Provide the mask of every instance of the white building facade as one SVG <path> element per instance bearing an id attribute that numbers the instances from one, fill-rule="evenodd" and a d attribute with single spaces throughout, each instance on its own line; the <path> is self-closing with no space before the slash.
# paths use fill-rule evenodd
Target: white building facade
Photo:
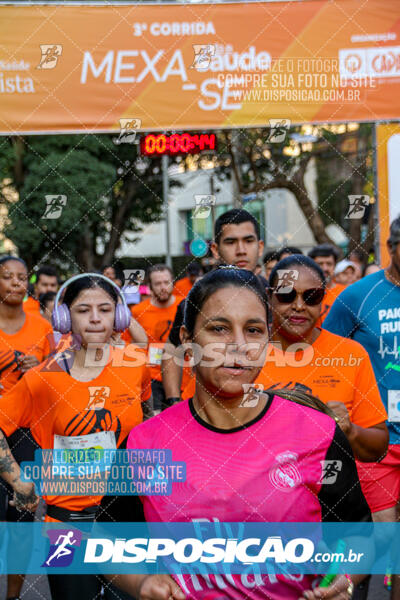
<path id="1" fill-rule="evenodd" d="M 183 187 L 170 189 L 169 204 L 170 246 L 172 256 L 190 255 L 189 244 L 192 239 L 200 237 L 206 240 L 212 239 L 213 219 L 233 206 L 232 201 L 233 196 L 232 181 L 218 181 L 213 169 L 179 172 L 170 170 L 170 176 L 182 182 Z M 277 189 L 258 194 L 256 198 L 243 204 L 243 207 L 253 214 L 260 224 L 261 236 L 267 248 L 278 248 L 284 245 L 294 245 L 307 252 L 315 243 L 315 239 L 293 194 L 287 190 Z M 165 219 L 160 222 L 144 225 L 139 241 L 135 243 L 124 242 L 117 254 L 118 257 L 143 257 L 166 255 L 166 228 Z M 215 206 L 206 219 L 193 217 L 195 202 L 195 195 L 210 195 L 213 189 L 215 197 Z M 314 166 L 312 164 L 306 174 L 306 186 L 312 202 L 317 207 L 317 197 L 315 181 L 316 175 Z"/>

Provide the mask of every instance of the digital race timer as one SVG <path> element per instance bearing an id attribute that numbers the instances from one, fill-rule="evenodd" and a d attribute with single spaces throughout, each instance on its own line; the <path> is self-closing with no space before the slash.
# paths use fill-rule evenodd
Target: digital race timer
<path id="1" fill-rule="evenodd" d="M 140 150 L 142 155 L 161 155 L 166 154 L 170 155 L 187 154 L 196 154 L 205 150 L 211 150 L 213 151 L 217 149 L 217 140 L 215 134 L 198 134 L 184 133 L 182 134 L 173 134 L 169 135 L 163 134 L 148 134 L 142 137 L 140 141 Z"/>

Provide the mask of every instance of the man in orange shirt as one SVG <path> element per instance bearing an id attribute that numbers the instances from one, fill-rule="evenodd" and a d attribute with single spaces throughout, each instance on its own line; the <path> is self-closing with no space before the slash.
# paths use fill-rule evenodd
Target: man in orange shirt
<path id="1" fill-rule="evenodd" d="M 57 292 L 58 286 L 58 278 L 57 271 L 52 267 L 48 265 L 42 265 L 36 273 L 36 281 L 34 285 L 34 295 L 27 298 L 23 305 L 25 313 L 32 312 L 40 314 L 39 296 L 48 292 Z"/>
<path id="2" fill-rule="evenodd" d="M 131 308 L 132 315 L 144 329 L 148 337 L 148 361 L 152 382 L 152 392 L 155 412 L 159 412 L 167 407 L 164 389 L 162 382 L 161 369 L 162 354 L 164 346 L 175 318 L 176 311 L 181 299 L 176 297 L 173 293 L 173 273 L 167 265 L 157 264 L 149 269 L 148 276 L 151 293 L 151 298 L 139 303 Z"/>
<path id="3" fill-rule="evenodd" d="M 323 302 L 320 318 L 318 322 L 318 326 L 321 327 L 323 322 L 327 315 L 331 307 L 336 299 L 346 286 L 335 282 L 334 277 L 335 268 L 339 257 L 338 251 L 332 244 L 321 244 L 316 246 L 309 252 L 308 256 L 314 260 L 321 268 L 325 276 L 326 282 L 325 296 Z"/>
<path id="4" fill-rule="evenodd" d="M 174 289 L 173 293 L 177 298 L 184 299 L 188 294 L 193 286 L 195 282 L 203 273 L 201 265 L 197 262 L 193 262 L 188 265 L 186 269 L 187 276 L 180 279 L 176 281 L 174 285 Z"/>

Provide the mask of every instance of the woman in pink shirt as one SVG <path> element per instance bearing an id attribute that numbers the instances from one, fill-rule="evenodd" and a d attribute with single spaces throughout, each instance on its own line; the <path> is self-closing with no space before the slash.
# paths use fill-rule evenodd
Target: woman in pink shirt
<path id="1" fill-rule="evenodd" d="M 272 393 L 260 393 L 251 386 L 264 363 L 268 334 L 268 306 L 265 292 L 258 280 L 250 271 L 227 267 L 209 273 L 191 289 L 187 300 L 181 338 L 193 354 L 195 346 L 203 355 L 195 361 L 196 389 L 193 398 L 175 405 L 131 431 L 127 445 L 131 449 L 171 448 L 173 460 L 186 462 L 186 481 L 172 484 L 172 495 L 140 497 L 145 520 L 151 522 L 180 522 L 198 520 L 229 522 L 275 522 L 370 521 L 370 512 L 361 491 L 354 459 L 348 441 L 325 406 L 315 398 L 302 393 L 277 390 Z M 222 598 L 239 599 L 297 600 L 301 597 L 313 600 L 320 597 L 317 589 L 311 589 L 316 577 L 309 575 L 271 575 L 245 573 L 241 575 L 112 575 L 113 582 L 140 600 L 170 600 Z M 331 586 L 323 590 L 331 600 L 345 600 L 351 597 L 353 584 L 348 576 L 338 575 Z M 322 466 L 326 460 L 341 460 L 341 470 L 333 484 L 322 483 Z M 351 579 L 357 584 L 364 576 L 353 575 Z M 132 496 L 132 517 L 135 513 L 135 498 Z M 121 515 L 120 521 L 129 520 L 129 515 Z"/>

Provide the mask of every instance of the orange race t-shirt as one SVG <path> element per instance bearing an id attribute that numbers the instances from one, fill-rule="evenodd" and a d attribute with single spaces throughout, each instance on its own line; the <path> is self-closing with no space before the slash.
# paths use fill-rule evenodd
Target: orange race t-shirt
<path id="1" fill-rule="evenodd" d="M 174 292 L 173 290 L 174 295 L 179 297 L 181 300 L 186 297 L 189 293 L 193 285 L 188 277 L 185 277 L 175 282 L 174 287 Z"/>
<path id="2" fill-rule="evenodd" d="M 186 379 L 185 384 L 181 386 L 182 392 L 181 394 L 182 400 L 187 400 L 193 397 L 195 392 L 195 390 L 196 384 L 195 386 L 196 380 L 194 375 L 193 373 L 191 377 Z"/>
<path id="3" fill-rule="evenodd" d="M 346 287 L 346 286 L 338 283 L 337 282 L 333 288 L 326 288 L 324 298 L 322 303 L 321 312 L 320 316 L 317 322 L 317 326 L 321 327 L 323 322 L 327 315 L 331 307 L 336 299 Z"/>
<path id="4" fill-rule="evenodd" d="M 370 427 L 383 422 L 388 418 L 381 399 L 368 353 L 358 342 L 331 333 L 322 329 L 320 334 L 314 344 L 305 350 L 296 353 L 288 352 L 284 353 L 275 346 L 269 345 L 266 362 L 255 382 L 263 385 L 264 389 L 295 388 L 313 394 L 325 403 L 332 401 L 339 401 L 345 404 L 349 412 L 350 418 L 353 423 L 362 427 Z"/>
<path id="5" fill-rule="evenodd" d="M 40 306 L 39 301 L 34 298 L 30 296 L 29 296 L 26 301 L 23 302 L 23 309 L 26 313 L 30 312 L 31 313 L 39 314 L 40 316 Z"/>
<path id="6" fill-rule="evenodd" d="M 97 447 L 110 448 L 110 443 L 118 447 L 125 441 L 132 428 L 142 422 L 143 417 L 141 403 L 151 396 L 151 384 L 149 372 L 143 361 L 132 360 L 132 366 L 120 366 L 120 360 L 115 367 L 112 362 L 106 366 L 98 377 L 88 382 L 80 382 L 64 371 L 51 357 L 44 363 L 32 369 L 6 394 L 0 400 L 0 427 L 8 437 L 19 427 L 30 428 L 34 438 L 42 449 L 64 448 L 75 449 L 77 444 L 79 448 Z M 63 507 L 69 510 L 79 510 L 99 504 L 102 496 L 95 495 L 67 496 L 45 496 L 46 503 Z"/>
<path id="7" fill-rule="evenodd" d="M 4 393 L 13 387 L 22 376 L 22 373 L 19 368 L 19 359 L 26 355 L 34 355 L 41 362 L 50 354 L 53 331 L 49 323 L 42 316 L 31 313 L 25 313 L 25 323 L 17 333 L 10 335 L 0 330 L 0 375 L 1 393 Z"/>
<path id="8" fill-rule="evenodd" d="M 303 352 L 293 353 L 289 352 L 285 353 L 274 345 L 269 345 L 266 362 L 254 383 L 262 384 L 265 389 L 296 388 L 319 397 L 323 402 L 340 401 L 346 405 L 353 423 L 362 427 L 370 427 L 387 420 L 387 415 L 381 399 L 368 353 L 358 342 L 321 330 L 319 337 L 311 347 Z M 182 395 L 183 400 L 193 397 L 195 390 L 195 376 L 188 381 Z"/>
<path id="9" fill-rule="evenodd" d="M 174 303 L 166 308 L 159 308 L 153 305 L 150 299 L 144 301 L 131 308 L 132 315 L 144 329 L 148 337 L 148 364 L 150 368 L 151 378 L 162 382 L 161 367 L 162 350 L 168 338 L 174 320 L 178 305 L 181 301 L 181 298 L 175 298 Z"/>

